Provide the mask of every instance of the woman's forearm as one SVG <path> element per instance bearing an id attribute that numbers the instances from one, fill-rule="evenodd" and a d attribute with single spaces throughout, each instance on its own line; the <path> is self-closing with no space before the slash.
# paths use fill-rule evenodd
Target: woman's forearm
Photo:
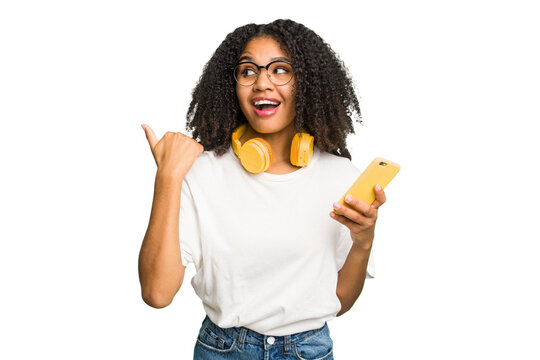
<path id="1" fill-rule="evenodd" d="M 354 243 L 341 270 L 338 272 L 337 295 L 342 305 L 341 309 L 336 316 L 340 316 L 351 308 L 361 293 L 363 288 L 366 276 L 368 260 L 370 255 L 371 250 L 364 249 L 355 244 Z"/>
<path id="2" fill-rule="evenodd" d="M 149 224 L 140 250 L 138 266 L 143 300 L 152 307 L 161 308 L 169 305 L 181 286 L 183 281 L 185 268 L 182 264 L 179 239 L 179 217 L 182 179 L 158 172 L 156 175 L 153 201 Z"/>

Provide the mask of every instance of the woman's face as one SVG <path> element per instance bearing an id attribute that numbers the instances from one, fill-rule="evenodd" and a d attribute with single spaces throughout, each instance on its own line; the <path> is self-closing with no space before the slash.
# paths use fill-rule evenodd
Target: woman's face
<path id="1" fill-rule="evenodd" d="M 295 117 L 294 77 L 286 85 L 276 85 L 268 78 L 266 69 L 260 69 L 260 73 L 256 82 L 252 85 L 246 86 L 236 83 L 236 92 L 240 107 L 252 128 L 259 133 L 276 133 L 284 130 L 291 131 L 293 127 L 292 123 Z M 281 49 L 278 42 L 270 37 L 258 37 L 249 41 L 241 55 L 238 62 L 249 61 L 264 66 L 275 60 L 285 60 L 290 62 L 291 60 Z M 274 104 L 262 104 L 261 100 L 268 100 Z"/>

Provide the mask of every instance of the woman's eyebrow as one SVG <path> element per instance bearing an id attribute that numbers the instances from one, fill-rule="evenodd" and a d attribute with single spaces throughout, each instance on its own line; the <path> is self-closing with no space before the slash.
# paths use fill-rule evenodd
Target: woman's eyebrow
<path id="1" fill-rule="evenodd" d="M 255 59 L 250 56 L 246 55 L 242 56 L 241 56 L 238 61 L 240 62 L 246 60 L 244 61 L 249 61 L 254 62 Z M 289 62 L 291 60 L 285 57 L 273 57 L 270 62 L 278 60 L 283 60 Z"/>
<path id="2" fill-rule="evenodd" d="M 238 59 L 239 62 L 245 60 L 249 61 L 253 61 L 254 59 L 252 57 L 245 55 L 241 57 L 240 57 L 239 61 Z"/>

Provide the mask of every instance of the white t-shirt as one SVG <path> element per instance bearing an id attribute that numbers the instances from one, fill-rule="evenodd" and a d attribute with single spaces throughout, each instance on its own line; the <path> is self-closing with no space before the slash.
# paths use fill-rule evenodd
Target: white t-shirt
<path id="1" fill-rule="evenodd" d="M 341 305 L 336 293 L 338 273 L 345 261 L 352 244 L 349 229 L 329 216 L 333 206 L 361 173 L 349 159 L 321 151 L 316 147 L 310 164 L 291 173 L 279 175 L 266 173 L 252 174 L 244 169 L 232 149 L 219 158 L 211 151 L 204 151 L 196 160 L 182 183 L 179 229 L 182 260 L 184 267 L 193 262 L 197 271 L 191 280 L 193 288 L 202 301 L 206 313 L 213 322 L 224 328 L 243 326 L 265 335 L 282 336 L 319 328 L 339 312 Z M 368 275 L 374 277 L 373 251 L 368 264 Z"/>

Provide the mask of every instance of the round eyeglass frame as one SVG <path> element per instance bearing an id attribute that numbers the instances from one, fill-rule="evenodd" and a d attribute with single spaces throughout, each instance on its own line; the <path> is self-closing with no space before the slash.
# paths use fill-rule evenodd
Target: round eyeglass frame
<path id="1" fill-rule="evenodd" d="M 291 75 L 290 79 L 286 82 L 282 84 L 276 84 L 272 79 L 272 77 L 269 71 L 269 67 L 273 64 L 278 62 L 282 62 L 288 64 L 292 69 L 292 64 L 288 61 L 279 59 L 281 60 L 275 60 L 269 63 L 265 66 L 259 65 L 251 61 L 244 61 L 239 63 L 234 67 L 233 71 L 233 75 L 235 80 L 239 85 L 244 86 L 251 86 L 256 83 L 261 73 L 261 69 L 266 69 L 267 76 L 272 83 L 277 86 L 283 86 L 289 83 L 294 77 L 294 70 Z M 239 66 L 247 63 L 252 64 L 256 67 L 258 71 L 254 81 L 250 84 L 243 84 L 239 82 L 236 76 L 236 71 Z"/>

